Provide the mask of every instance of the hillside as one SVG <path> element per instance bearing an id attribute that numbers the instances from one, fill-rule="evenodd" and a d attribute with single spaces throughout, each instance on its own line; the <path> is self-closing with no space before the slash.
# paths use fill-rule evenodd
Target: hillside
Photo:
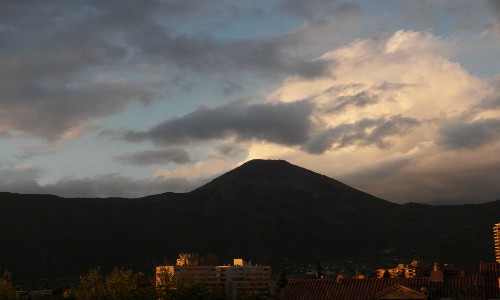
<path id="1" fill-rule="evenodd" d="M 168 193 L 135 199 L 108 198 L 100 199 L 69 199 L 46 195 L 27 195 L 0 193 L 0 270 L 8 269 L 21 278 L 49 278 L 80 275 L 97 264 L 105 269 L 117 266 L 132 267 L 147 272 L 166 259 L 173 259 L 180 252 L 215 253 L 224 263 L 233 257 L 243 257 L 259 263 L 282 265 L 288 261 L 315 262 L 319 259 L 374 257 L 388 254 L 411 259 L 417 257 L 428 258 L 439 257 L 463 266 L 493 260 L 492 224 L 500 221 L 500 201 L 477 205 L 439 206 L 412 204 L 399 205 L 369 195 L 330 178 L 282 161 L 253 160 L 188 193 Z"/>

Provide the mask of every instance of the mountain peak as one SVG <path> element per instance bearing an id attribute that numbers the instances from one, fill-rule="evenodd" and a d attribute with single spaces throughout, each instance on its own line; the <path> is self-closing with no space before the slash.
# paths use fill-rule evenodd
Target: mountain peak
<path id="1" fill-rule="evenodd" d="M 381 202 L 388 203 L 388 202 L 367 194 L 342 183 L 336 180 L 290 163 L 284 160 L 271 160 L 255 159 L 244 163 L 240 166 L 218 177 L 201 187 L 190 193 L 197 194 L 201 193 L 214 197 L 241 201 L 243 199 L 251 200 L 261 196 L 269 200 L 277 196 L 275 200 L 280 202 L 287 198 L 290 199 L 298 197 L 297 195 L 301 195 L 300 197 L 314 201 L 320 198 L 324 200 L 328 199 L 332 200 L 352 202 L 369 201 Z"/>
<path id="2" fill-rule="evenodd" d="M 264 175 L 271 176 L 276 176 L 285 171 L 289 171 L 293 170 L 298 171 L 298 169 L 303 170 L 301 171 L 312 172 L 308 170 L 292 164 L 284 160 L 272 160 L 258 159 L 254 159 L 244 163 L 240 166 L 227 173 L 233 172 L 241 174 L 239 175 L 256 176 L 260 176 Z"/>
<path id="3" fill-rule="evenodd" d="M 254 159 L 244 163 L 240 166 L 220 176 L 203 186 L 194 191 L 210 190 L 212 191 L 221 189 L 227 192 L 243 185 L 246 185 L 268 187 L 275 186 L 280 183 L 292 186 L 296 184 L 297 180 L 302 181 L 311 176 L 327 177 L 292 164 L 284 160 L 274 160 Z"/>
<path id="4" fill-rule="evenodd" d="M 279 165 L 286 166 L 284 165 L 292 166 L 294 165 L 285 160 L 279 159 L 273 160 L 275 159 L 252 159 L 242 164 L 240 167 L 254 165 Z"/>
<path id="5" fill-rule="evenodd" d="M 412 255 L 431 259 L 437 253 L 445 254 L 444 260 L 465 263 L 494 259 L 489 249 L 491 225 L 498 221 L 499 202 L 469 206 L 435 206 L 413 204 L 401 205 L 391 203 L 362 192 L 335 180 L 281 160 L 252 160 L 222 175 L 191 193 L 169 193 L 134 201 L 119 199 L 89 199 L 75 201 L 44 195 L 27 195 L 0 193 L 0 265 L 25 278 L 58 278 L 49 276 L 75 276 L 98 264 L 109 270 L 118 265 L 148 270 L 152 261 L 162 261 L 166 257 L 173 257 L 182 251 L 205 253 L 215 253 L 224 260 L 239 255 L 265 262 L 286 265 L 292 262 L 308 263 L 319 258 L 336 262 L 340 258 L 355 261 L 372 261 L 391 248 L 391 256 L 411 259 Z M 33 228 L 37 228 L 37 237 L 33 237 Z"/>

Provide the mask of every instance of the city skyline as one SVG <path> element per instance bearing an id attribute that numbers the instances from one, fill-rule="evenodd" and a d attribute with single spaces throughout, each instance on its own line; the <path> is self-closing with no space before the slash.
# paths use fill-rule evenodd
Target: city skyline
<path id="1" fill-rule="evenodd" d="M 251 159 L 282 159 L 336 179 L 373 195 L 398 203 L 414 202 L 455 204 L 492 201 L 500 198 L 500 158 L 497 154 L 500 149 L 500 6 L 498 1 L 317 1 L 121 1 L 119 5 L 101 1 L 81 0 L 70 3 L 57 0 L 49 3 L 36 1 L 5 1 L 0 10 L 0 149 L 0 191 L 24 193 L 47 193 L 68 197 L 136 197 L 166 192 L 187 192 Z"/>

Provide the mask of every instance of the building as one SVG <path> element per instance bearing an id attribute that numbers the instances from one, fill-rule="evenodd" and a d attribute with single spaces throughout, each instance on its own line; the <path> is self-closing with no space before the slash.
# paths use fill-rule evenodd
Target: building
<path id="1" fill-rule="evenodd" d="M 500 223 L 498 223 L 493 226 L 494 245 L 495 249 L 495 254 L 496 262 L 499 263 L 500 263 Z"/>
<path id="2" fill-rule="evenodd" d="M 354 279 L 289 279 L 283 293 L 283 300 L 294 300 L 313 299 L 317 300 L 338 299 L 374 300 L 397 299 L 460 300 L 500 300 L 500 263 L 480 263 L 480 276 L 448 276 L 435 265 L 429 276 L 404 278 L 405 277 Z"/>
<path id="3" fill-rule="evenodd" d="M 485 279 L 486 288 L 487 290 L 487 294 L 491 296 L 491 299 L 500 299 L 500 263 L 483 263 L 483 261 L 480 265 L 480 272 L 481 276 Z"/>
<path id="4" fill-rule="evenodd" d="M 413 260 L 410 264 L 398 264 L 396 267 L 387 269 L 377 269 L 377 278 L 381 278 L 388 277 L 393 278 L 402 277 L 407 278 L 411 278 L 419 276 L 424 276 L 420 273 L 422 273 L 422 261 Z"/>
<path id="5" fill-rule="evenodd" d="M 376 278 L 358 279 L 347 279 L 340 281 L 333 279 L 289 279 L 283 294 L 283 300 L 301 300 L 305 299 L 326 300 L 350 299 L 363 300 L 406 299 L 414 299 L 441 300 L 446 299 L 461 300 L 498 299 L 488 297 L 485 285 L 484 278 L 480 276 L 474 277 L 460 277 L 448 278 L 443 281 L 435 282 L 429 277 L 403 278 L 384 278 L 380 279 Z"/>
<path id="6" fill-rule="evenodd" d="M 269 266 L 255 265 L 242 259 L 233 259 L 233 265 L 222 265 L 218 266 L 200 265 L 196 255 L 188 254 L 180 254 L 176 266 L 160 266 L 156 267 L 156 280 L 158 284 L 161 280 L 160 277 L 163 272 L 168 272 L 174 279 L 185 278 L 203 283 L 215 290 L 221 291 L 235 298 L 242 295 L 271 295 L 274 286 L 274 282 L 272 278 L 272 271 Z"/>

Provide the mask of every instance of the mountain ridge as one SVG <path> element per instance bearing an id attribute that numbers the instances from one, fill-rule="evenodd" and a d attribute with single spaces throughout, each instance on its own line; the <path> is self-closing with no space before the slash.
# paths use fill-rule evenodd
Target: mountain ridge
<path id="1" fill-rule="evenodd" d="M 187 193 L 166 193 L 138 198 L 65 198 L 49 195 L 28 195 L 0 192 L 0 269 L 6 269 L 23 278 L 77 276 L 96 266 L 109 269 L 116 266 L 131 267 L 148 272 L 156 265 L 174 257 L 181 252 L 216 253 L 224 263 L 236 256 L 262 263 L 282 266 L 292 262 L 312 262 L 342 258 L 353 260 L 384 256 L 387 249 L 392 249 L 390 256 L 410 259 L 421 257 L 432 259 L 438 256 L 459 265 L 467 265 L 492 260 L 493 256 L 492 224 L 499 221 L 500 201 L 469 206 L 465 205 L 437 206 L 421 204 L 396 204 L 365 193 L 328 177 L 283 161 L 256 160 L 248 162 Z"/>

